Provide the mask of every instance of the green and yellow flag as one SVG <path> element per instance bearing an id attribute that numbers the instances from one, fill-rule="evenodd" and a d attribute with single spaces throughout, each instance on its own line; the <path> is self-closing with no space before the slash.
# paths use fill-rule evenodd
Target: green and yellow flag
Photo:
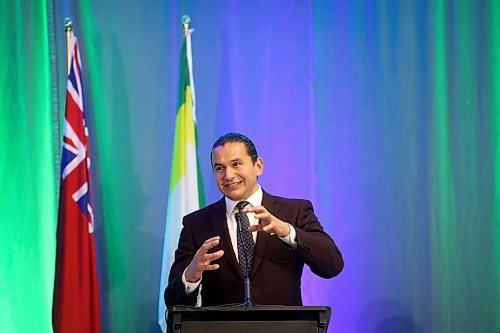
<path id="1" fill-rule="evenodd" d="M 158 320 L 163 332 L 166 332 L 165 309 L 163 294 L 168 282 L 169 271 L 174 259 L 174 253 L 177 247 L 183 216 L 199 209 L 204 203 L 203 188 L 197 158 L 196 108 L 191 46 L 191 30 L 186 29 L 180 59 L 179 90 L 178 105 L 176 117 L 176 124 L 172 158 L 165 233 L 164 240 L 158 311 Z"/>

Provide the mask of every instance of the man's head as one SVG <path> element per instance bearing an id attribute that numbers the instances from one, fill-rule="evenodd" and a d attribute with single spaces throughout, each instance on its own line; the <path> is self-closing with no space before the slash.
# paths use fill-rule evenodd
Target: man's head
<path id="1" fill-rule="evenodd" d="M 229 133 L 222 136 L 214 143 L 211 153 L 211 160 L 215 178 L 219 189 L 224 195 L 232 200 L 239 201 L 245 200 L 254 193 L 258 188 L 257 177 L 261 175 L 263 171 L 263 161 L 258 155 L 255 146 L 252 141 L 242 134 L 236 133 Z"/>

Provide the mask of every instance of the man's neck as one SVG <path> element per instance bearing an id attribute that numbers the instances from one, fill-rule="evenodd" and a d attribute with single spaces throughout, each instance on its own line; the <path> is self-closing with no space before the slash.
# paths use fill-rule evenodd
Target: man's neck
<path id="1" fill-rule="evenodd" d="M 263 195 L 263 191 L 260 185 L 258 185 L 258 187 L 253 194 L 244 200 L 233 200 L 227 197 L 224 197 L 228 213 L 231 213 L 234 208 L 238 202 L 243 201 L 247 201 L 253 206 L 260 206 L 262 202 Z"/>

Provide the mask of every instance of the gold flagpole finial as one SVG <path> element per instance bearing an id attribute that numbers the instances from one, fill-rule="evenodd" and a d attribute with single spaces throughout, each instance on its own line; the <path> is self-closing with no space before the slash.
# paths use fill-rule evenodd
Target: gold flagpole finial
<path id="1" fill-rule="evenodd" d="M 67 73 L 69 76 L 70 69 L 71 53 L 70 46 L 70 42 L 73 24 L 73 20 L 69 17 L 66 17 L 65 20 L 65 27 L 67 46 Z"/>
<path id="2" fill-rule="evenodd" d="M 68 32 L 68 31 L 71 32 L 73 24 L 73 20 L 69 17 L 66 17 L 65 20 L 65 31 Z"/>
<path id="3" fill-rule="evenodd" d="M 184 29 L 184 33 L 187 33 L 189 29 L 189 25 L 191 22 L 191 20 L 189 16 L 187 15 L 183 15 L 181 19 L 181 23 L 183 24 Z"/>

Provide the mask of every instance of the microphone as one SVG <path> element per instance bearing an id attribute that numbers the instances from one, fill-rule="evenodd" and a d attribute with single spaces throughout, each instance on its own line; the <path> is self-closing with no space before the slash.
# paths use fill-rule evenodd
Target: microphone
<path id="1" fill-rule="evenodd" d="M 249 258 L 245 246 L 243 246 L 243 254 L 245 262 L 244 281 L 244 305 L 247 306 L 251 306 L 253 305 L 251 297 L 251 286 L 249 276 Z M 237 233 L 239 233 L 241 239 L 243 239 L 242 234 L 242 229 L 241 225 L 243 220 L 243 213 L 239 212 L 235 214 L 235 218 L 237 222 Z"/>

